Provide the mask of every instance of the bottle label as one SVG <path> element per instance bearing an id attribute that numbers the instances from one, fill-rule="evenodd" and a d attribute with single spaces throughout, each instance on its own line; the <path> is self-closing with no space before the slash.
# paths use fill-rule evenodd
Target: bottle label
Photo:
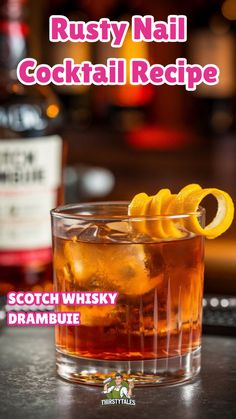
<path id="1" fill-rule="evenodd" d="M 0 141 L 0 265 L 17 265 L 31 262 L 36 258 L 43 261 L 50 260 L 51 234 L 49 211 L 57 205 L 57 196 L 58 188 L 61 184 L 62 156 L 62 139 L 58 136 L 48 136 L 48 137 L 14 140 L 6 140 L 4 139 Z"/>

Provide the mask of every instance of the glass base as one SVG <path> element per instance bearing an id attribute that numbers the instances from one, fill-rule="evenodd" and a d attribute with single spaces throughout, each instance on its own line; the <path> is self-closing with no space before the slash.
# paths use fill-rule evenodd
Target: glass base
<path id="1" fill-rule="evenodd" d="M 134 386 L 148 386 L 171 385 L 180 383 L 194 378 L 200 372 L 201 358 L 201 346 L 195 350 L 184 355 L 166 358 L 162 358 L 149 360 L 139 360 L 127 361 L 99 360 L 72 356 L 57 350 L 56 361 L 57 359 L 57 373 L 64 379 L 81 384 L 104 386 L 103 381 L 110 377 L 114 377 L 117 372 L 121 373 L 125 379 L 134 378 Z"/>

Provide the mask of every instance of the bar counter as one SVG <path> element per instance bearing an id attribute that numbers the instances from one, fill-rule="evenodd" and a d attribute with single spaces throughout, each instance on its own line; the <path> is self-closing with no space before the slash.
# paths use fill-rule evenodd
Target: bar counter
<path id="1" fill-rule="evenodd" d="M 203 351 L 202 370 L 198 378 L 193 382 L 171 387 L 162 387 L 134 388 L 136 405 L 123 405 L 101 406 L 102 388 L 86 386 L 82 386 L 64 381 L 56 376 L 54 353 L 54 333 L 52 328 L 23 328 L 10 328 L 0 329 L 0 419 L 71 419 L 110 418 L 119 419 L 129 418 L 190 419 L 232 419 L 236 417 L 236 338 L 232 337 L 210 336 L 203 336 Z"/>

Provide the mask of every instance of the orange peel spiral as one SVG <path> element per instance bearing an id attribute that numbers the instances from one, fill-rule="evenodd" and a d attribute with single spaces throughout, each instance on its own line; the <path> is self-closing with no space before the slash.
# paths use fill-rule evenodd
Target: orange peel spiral
<path id="1" fill-rule="evenodd" d="M 209 239 L 213 239 L 224 233 L 231 226 L 234 216 L 234 204 L 231 197 L 227 192 L 214 188 L 210 188 L 202 189 L 200 185 L 196 184 L 190 184 L 181 189 L 178 194 L 171 194 L 170 189 L 160 189 L 155 196 L 149 196 L 145 193 L 136 194 L 129 206 L 128 212 L 131 217 L 147 217 L 137 222 L 133 223 L 133 228 L 140 233 L 148 235 L 160 239 L 177 239 L 185 236 L 187 231 L 195 234 L 204 236 Z M 218 206 L 216 214 L 213 220 L 204 228 L 200 223 L 200 217 L 199 208 L 201 201 L 208 195 L 212 195 L 216 198 Z"/>

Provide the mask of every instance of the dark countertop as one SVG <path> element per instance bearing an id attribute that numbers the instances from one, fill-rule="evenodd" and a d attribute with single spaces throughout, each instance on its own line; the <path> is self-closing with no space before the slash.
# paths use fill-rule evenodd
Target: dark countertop
<path id="1" fill-rule="evenodd" d="M 195 382 L 172 387 L 135 389 L 136 406 L 101 406 L 102 388 L 82 386 L 65 382 L 56 376 L 55 369 L 54 353 L 53 330 L 46 328 L 7 328 L 0 335 L 0 419 L 48 419 L 107 418 L 121 419 L 130 417 L 134 418 L 195 419 L 229 419 L 236 417 L 236 339 L 231 337 L 223 337 L 205 336 L 203 340 L 203 355 L 202 372 Z"/>

